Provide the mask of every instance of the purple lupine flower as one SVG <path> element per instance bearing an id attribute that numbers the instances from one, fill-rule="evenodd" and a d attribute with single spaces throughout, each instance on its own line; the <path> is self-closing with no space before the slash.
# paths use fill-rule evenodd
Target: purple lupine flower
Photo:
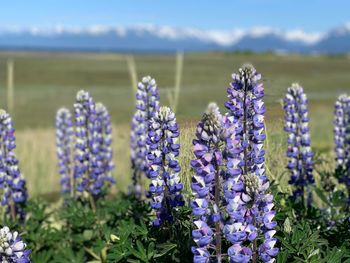
<path id="1" fill-rule="evenodd" d="M 71 151 L 73 136 L 72 117 L 68 108 L 62 108 L 57 111 L 56 118 L 56 151 L 58 160 L 59 172 L 61 176 L 61 192 L 65 194 L 71 193 L 72 175 L 71 171 L 72 169 Z"/>
<path id="2" fill-rule="evenodd" d="M 84 193 L 89 193 L 95 198 L 99 197 L 103 192 L 103 187 L 105 182 L 110 183 L 114 182 L 110 174 L 110 172 L 113 167 L 111 160 L 111 130 L 109 117 L 105 115 L 106 113 L 101 105 L 97 107 L 92 98 L 86 91 L 79 91 L 77 94 L 77 99 L 74 105 L 75 115 L 75 136 L 76 140 L 75 145 L 75 155 L 74 177 L 76 186 L 76 190 L 80 195 L 84 195 Z"/>
<path id="3" fill-rule="evenodd" d="M 181 183 L 179 174 L 181 170 L 178 159 L 180 148 L 178 141 L 179 137 L 179 130 L 176 121 L 175 114 L 167 107 L 161 107 L 150 121 L 150 129 L 147 140 L 149 152 L 147 156 L 149 162 L 147 172 L 150 179 L 149 190 L 149 195 L 151 199 L 150 206 L 155 209 L 157 218 L 153 222 L 153 226 L 159 226 L 165 221 L 172 221 L 173 217 L 173 209 L 184 204 L 183 198 L 181 192 L 183 186 Z"/>
<path id="4" fill-rule="evenodd" d="M 284 129 L 288 134 L 288 143 L 287 156 L 289 160 L 287 167 L 291 174 L 289 183 L 294 186 L 293 195 L 293 199 L 297 199 L 299 198 L 304 202 L 305 189 L 307 192 L 307 201 L 308 205 L 311 205 L 312 195 L 309 185 L 314 183 L 313 170 L 313 153 L 311 149 L 310 133 L 308 125 L 309 121 L 308 112 L 308 102 L 307 97 L 302 88 L 299 84 L 293 84 L 288 89 L 287 93 L 284 99 L 285 121 L 285 125 Z"/>
<path id="5" fill-rule="evenodd" d="M 225 155 L 227 159 L 227 164 L 226 179 L 223 187 L 227 204 L 226 208 L 229 218 L 224 228 L 224 232 L 226 237 L 232 244 L 228 251 L 230 262 L 248 262 L 252 259 L 256 260 L 258 255 L 263 262 L 270 262 L 265 255 L 265 253 L 277 254 L 271 243 L 267 238 L 266 233 L 276 227 L 276 222 L 272 220 L 275 214 L 273 210 L 273 196 L 267 193 L 269 185 L 268 179 L 265 173 L 265 153 L 263 145 L 265 138 L 264 116 L 265 108 L 263 100 L 264 92 L 263 84 L 259 82 L 261 75 L 251 66 L 245 66 L 238 71 L 238 74 L 231 75 L 233 80 L 227 90 L 229 100 L 225 103 L 228 113 L 224 121 L 225 127 L 229 127 L 235 131 L 230 132 L 226 139 L 226 150 Z M 263 236 L 262 244 L 258 243 L 258 236 Z"/>
<path id="6" fill-rule="evenodd" d="M 25 214 L 23 207 L 27 201 L 28 195 L 26 186 L 26 182 L 19 168 L 19 162 L 17 159 L 14 151 L 16 147 L 14 134 L 15 130 L 13 126 L 12 120 L 9 114 L 3 110 L 0 111 L 0 186 L 3 190 L 3 195 L 1 199 L 1 205 L 6 206 L 6 210 L 13 220 L 19 215 L 20 220 L 24 220 Z"/>
<path id="7" fill-rule="evenodd" d="M 215 228 L 216 250 L 216 257 L 219 263 L 221 260 L 221 245 L 222 215 L 219 208 L 222 206 L 221 187 L 222 184 L 221 167 L 223 160 L 222 152 L 224 144 L 222 139 L 223 127 L 222 118 L 218 106 L 214 103 L 210 103 L 200 122 L 198 123 L 196 131 L 196 139 L 193 140 L 193 149 L 196 159 L 191 161 L 191 166 L 195 173 L 192 179 L 191 186 L 194 197 L 191 203 L 192 213 L 194 217 L 196 229 L 192 231 L 192 235 L 198 248 L 192 248 L 194 255 L 194 262 L 209 262 L 209 248 L 214 239 L 214 232 L 211 228 Z"/>
<path id="8" fill-rule="evenodd" d="M 23 241 L 21 237 L 19 236 L 18 232 L 11 232 L 9 228 L 6 226 L 0 229 L 0 262 L 9 263 L 29 263 L 30 261 L 30 250 L 26 250 L 26 245 Z"/>
<path id="9" fill-rule="evenodd" d="M 112 127 L 109 113 L 106 107 L 101 103 L 96 103 L 96 109 L 97 117 L 99 121 L 102 128 L 102 139 L 101 146 L 99 154 L 101 155 L 102 167 L 103 172 L 101 178 L 105 182 L 109 182 L 113 184 L 115 183 L 115 179 L 112 175 L 112 172 L 115 167 L 113 160 L 112 137 Z"/>
<path id="10" fill-rule="evenodd" d="M 336 168 L 339 174 L 339 182 L 344 183 L 347 187 L 350 194 L 350 97 L 345 94 L 342 95 L 340 95 L 335 104 L 334 117 L 334 136 L 336 159 Z"/>
<path id="11" fill-rule="evenodd" d="M 155 80 L 149 76 L 146 76 L 138 83 L 138 87 L 136 95 L 136 111 L 132 119 L 130 140 L 131 152 L 130 156 L 133 173 L 132 179 L 133 183 L 131 187 L 133 192 L 139 196 L 141 193 L 141 180 L 143 175 L 147 175 L 147 155 L 148 151 L 146 142 L 150 128 L 150 121 L 152 117 L 154 117 L 159 108 L 159 95 L 157 85 Z"/>

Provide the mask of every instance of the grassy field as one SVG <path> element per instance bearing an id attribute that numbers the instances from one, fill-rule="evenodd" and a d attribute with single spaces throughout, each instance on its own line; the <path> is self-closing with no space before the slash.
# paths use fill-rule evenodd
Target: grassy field
<path id="1" fill-rule="evenodd" d="M 59 190 L 59 178 L 57 174 L 55 154 L 54 119 L 56 110 L 63 105 L 72 107 L 76 91 L 80 89 L 87 89 L 96 100 L 104 103 L 110 111 L 114 126 L 114 137 L 115 159 L 117 167 L 115 174 L 118 181 L 117 189 L 126 190 L 130 176 L 128 151 L 129 129 L 128 123 L 133 112 L 133 97 L 129 73 L 124 57 L 117 54 L 66 54 L 32 53 L 4 53 L 0 54 L 0 106 L 6 109 L 6 60 L 11 57 L 15 62 L 15 112 L 12 113 L 17 130 L 17 152 L 20 159 L 22 171 L 26 176 L 31 194 L 48 194 Z M 187 183 L 191 175 L 188 165 L 191 155 L 191 141 L 194 135 L 195 125 L 209 101 L 216 101 L 223 108 L 223 104 L 226 99 L 226 88 L 230 80 L 231 73 L 247 62 L 252 63 L 263 76 L 266 92 L 268 143 L 267 141 L 268 163 L 268 173 L 270 177 L 278 179 L 285 188 L 288 175 L 282 173 L 286 162 L 284 155 L 285 138 L 282 129 L 282 115 L 281 100 L 288 86 L 296 81 L 303 85 L 309 97 L 312 141 L 314 150 L 322 153 L 327 162 L 322 165 L 332 168 L 332 118 L 334 101 L 339 93 L 350 92 L 350 59 L 346 57 L 327 57 L 291 55 L 253 54 L 234 54 L 214 53 L 212 54 L 186 54 L 177 116 L 180 121 L 183 171 L 182 176 Z M 169 102 L 167 94 L 174 86 L 175 59 L 174 55 L 137 55 L 135 58 L 138 76 L 150 75 L 156 78 L 161 94 L 161 103 L 166 106 Z"/>

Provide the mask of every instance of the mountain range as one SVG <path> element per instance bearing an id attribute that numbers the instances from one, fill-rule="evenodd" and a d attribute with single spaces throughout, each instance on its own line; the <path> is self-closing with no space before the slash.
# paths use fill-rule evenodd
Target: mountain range
<path id="1" fill-rule="evenodd" d="M 26 28 L 0 28 L 0 49 L 43 50 L 63 50 L 96 51 L 141 52 L 151 52 L 200 51 L 243 51 L 264 52 L 269 51 L 291 53 L 316 53 L 335 54 L 350 53 L 350 23 L 322 33 L 311 33 L 300 30 L 283 31 L 265 27 L 259 27 L 247 30 L 238 29 L 227 31 L 203 30 L 192 28 L 178 28 L 166 26 L 154 26 L 148 25 L 144 26 L 122 27 L 93 26 L 84 28 L 59 26 L 51 28 L 40 28 L 36 27 Z"/>

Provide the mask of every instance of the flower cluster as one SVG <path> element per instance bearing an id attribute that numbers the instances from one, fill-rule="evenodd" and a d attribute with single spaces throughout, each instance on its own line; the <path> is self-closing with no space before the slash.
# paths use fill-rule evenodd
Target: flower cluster
<path id="1" fill-rule="evenodd" d="M 132 119 L 131 128 L 130 144 L 131 148 L 131 164 L 133 172 L 132 181 L 133 181 L 132 190 L 137 194 L 141 194 L 141 181 L 142 175 L 147 175 L 147 155 L 148 151 L 146 142 L 150 128 L 150 121 L 159 109 L 159 95 L 157 85 L 155 80 L 149 76 L 146 76 L 138 83 L 138 87 L 136 95 L 136 111 Z"/>
<path id="2" fill-rule="evenodd" d="M 61 176 L 61 192 L 65 194 L 71 193 L 71 183 L 72 179 L 71 174 L 71 147 L 73 136 L 72 117 L 68 108 L 62 108 L 57 111 L 56 118 L 56 152 L 58 160 L 59 168 L 59 172 Z"/>
<path id="3" fill-rule="evenodd" d="M 101 103 L 96 103 L 96 108 L 97 118 L 101 127 L 102 139 L 99 153 L 102 164 L 102 171 L 103 169 L 102 178 L 103 180 L 111 183 L 115 183 L 115 180 L 112 175 L 112 172 L 115 167 L 113 160 L 112 137 L 112 128 L 110 116 L 108 111 L 106 107 Z"/>
<path id="4" fill-rule="evenodd" d="M 339 182 L 344 183 L 350 190 L 350 97 L 344 94 L 338 97 L 338 99 L 335 104 L 334 119 L 334 136 L 336 159 L 336 165 L 337 169 L 340 173 Z"/>
<path id="5" fill-rule="evenodd" d="M 230 127 L 234 130 L 226 140 L 226 150 L 227 164 L 226 179 L 223 187 L 227 204 L 226 208 L 229 218 L 224 228 L 225 237 L 233 244 L 227 251 L 231 262 L 249 262 L 252 258 L 255 262 L 258 256 L 264 262 L 272 262 L 279 251 L 274 247 L 276 240 L 273 236 L 276 223 L 273 219 L 275 215 L 273 200 L 273 196 L 267 193 L 269 182 L 265 172 L 265 153 L 263 145 L 265 139 L 264 114 L 266 109 L 263 101 L 264 91 L 263 84 L 258 81 L 262 78 L 252 66 L 247 65 L 240 69 L 238 74 L 233 74 L 231 85 L 227 90 L 229 100 L 224 104 L 228 110 L 224 126 Z M 262 240 L 260 245 L 257 240 Z"/>
<path id="6" fill-rule="evenodd" d="M 18 166 L 19 162 L 16 157 L 14 150 L 16 148 L 14 131 L 12 120 L 9 114 L 2 109 L 0 112 L 0 186 L 3 190 L 3 195 L 1 199 L 2 206 L 6 206 L 8 215 L 9 213 L 13 220 L 18 216 L 22 220 L 24 219 L 25 215 L 23 207 L 27 200 L 28 196 L 25 180 Z"/>
<path id="7" fill-rule="evenodd" d="M 26 245 L 18 234 L 17 232 L 11 232 L 9 228 L 6 226 L 0 229 L 0 262 L 9 263 L 29 263 L 30 261 L 29 254 L 30 256 L 30 250 L 26 250 Z"/>
<path id="8" fill-rule="evenodd" d="M 222 217 L 220 210 L 222 200 L 221 195 L 221 191 L 222 179 L 220 166 L 222 165 L 223 159 L 222 153 L 223 147 L 222 133 L 223 129 L 222 117 L 218 107 L 215 103 L 210 103 L 200 122 L 198 123 L 196 131 L 196 139 L 193 140 L 193 149 L 196 159 L 191 161 L 191 166 L 196 174 L 192 177 L 191 188 L 193 192 L 194 198 L 191 202 L 191 206 L 194 219 L 195 230 L 192 231 L 192 235 L 197 246 L 192 248 L 194 255 L 194 262 L 208 262 L 210 256 L 209 249 L 214 239 L 214 232 L 215 232 L 216 242 L 219 244 L 216 256 L 219 262 L 221 257 L 220 245 L 221 241 L 221 225 Z M 215 227 L 215 231 L 211 230 L 213 224 Z"/>
<path id="9" fill-rule="evenodd" d="M 76 185 L 76 189 L 79 194 L 90 193 L 95 199 L 103 193 L 103 187 L 105 183 L 109 184 L 115 182 L 110 173 L 113 168 L 111 142 L 111 125 L 109 115 L 105 107 L 99 104 L 96 106 L 91 96 L 86 91 L 79 91 L 74 105 L 75 115 L 75 148 L 74 157 L 75 161 L 74 170 L 74 180 Z"/>
<path id="10" fill-rule="evenodd" d="M 287 156 L 289 160 L 287 168 L 290 170 L 291 175 L 289 183 L 295 187 L 293 194 L 294 199 L 300 198 L 304 203 L 304 192 L 307 191 L 307 201 L 310 205 L 312 200 L 311 190 L 309 189 L 309 185 L 314 183 L 313 172 L 313 153 L 311 149 L 310 133 L 308 125 L 309 121 L 308 112 L 308 102 L 306 94 L 304 92 L 302 87 L 297 84 L 293 84 L 288 90 L 284 100 L 285 122 L 284 130 L 288 133 L 288 143 Z"/>
<path id="11" fill-rule="evenodd" d="M 165 221 L 171 221 L 173 218 L 173 208 L 184 205 L 183 198 L 181 192 L 183 186 L 180 181 L 179 173 L 181 169 L 179 164 L 178 157 L 180 149 L 180 146 L 178 142 L 179 136 L 179 130 L 176 121 L 175 114 L 167 107 L 161 107 L 150 121 L 150 129 L 148 134 L 147 143 L 149 151 L 147 157 L 149 164 L 148 163 L 147 175 L 150 179 L 149 190 L 149 195 L 151 199 L 150 206 L 155 209 L 157 218 L 153 222 L 153 226 L 159 226 Z"/>

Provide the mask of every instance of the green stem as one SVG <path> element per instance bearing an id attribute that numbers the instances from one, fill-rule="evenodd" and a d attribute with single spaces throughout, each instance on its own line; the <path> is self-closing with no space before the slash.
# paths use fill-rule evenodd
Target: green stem
<path id="1" fill-rule="evenodd" d="M 94 199 L 91 193 L 89 196 L 90 205 L 94 213 L 96 214 L 96 204 Z"/>

